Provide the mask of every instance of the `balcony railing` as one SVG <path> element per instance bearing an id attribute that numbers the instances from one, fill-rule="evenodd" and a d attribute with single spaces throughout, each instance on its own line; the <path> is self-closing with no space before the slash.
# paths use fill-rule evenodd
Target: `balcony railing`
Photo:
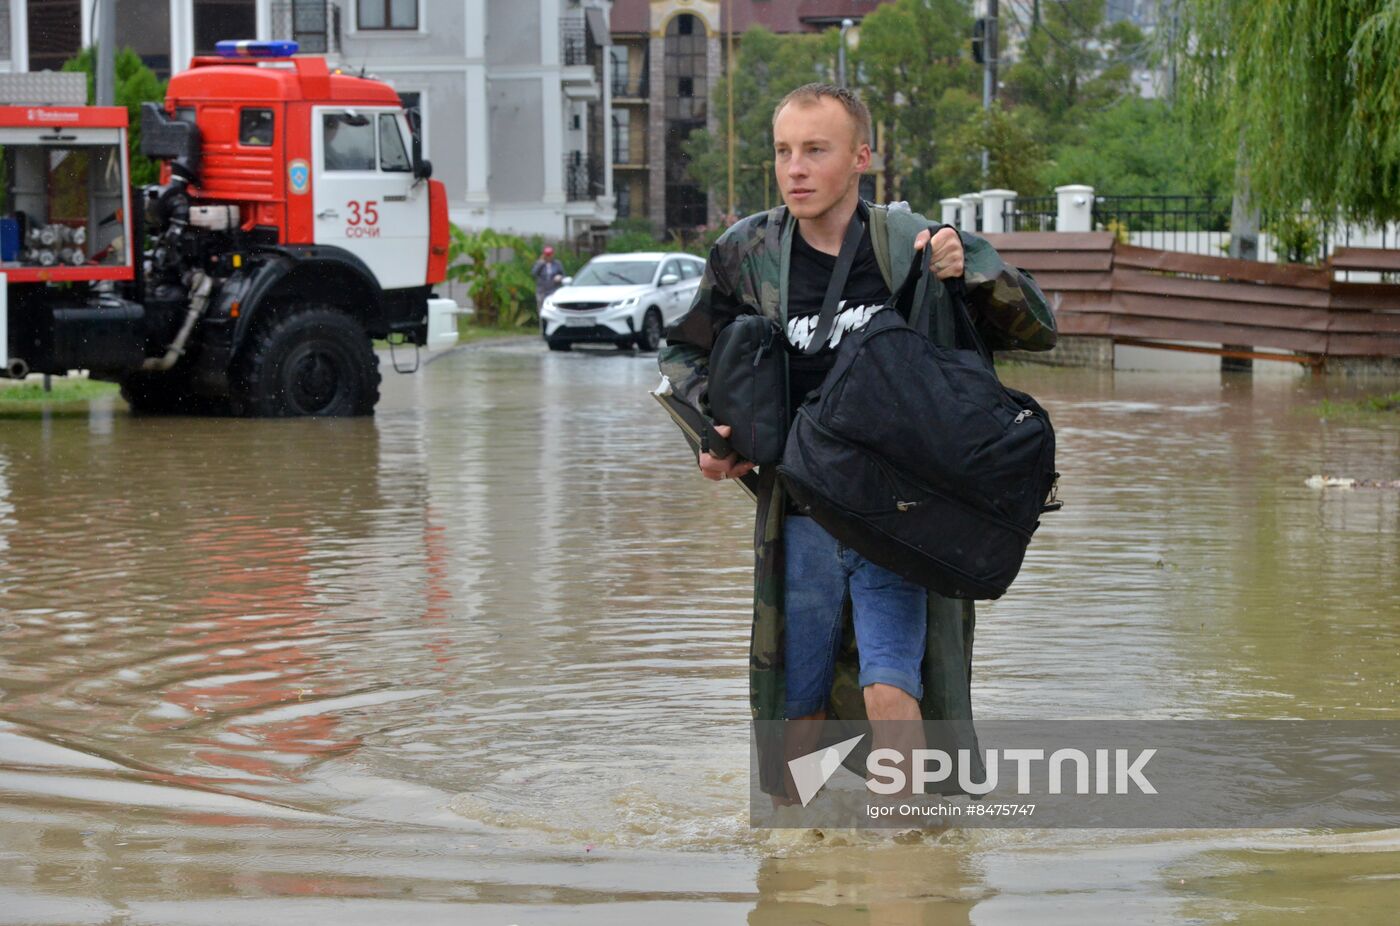
<path id="1" fill-rule="evenodd" d="M 648 81 L 646 75 L 640 75 L 633 77 L 614 73 L 611 78 L 611 90 L 613 98 L 634 98 L 645 99 L 648 95 Z"/>
<path id="2" fill-rule="evenodd" d="M 602 164 L 578 151 L 565 154 L 564 175 L 566 198 L 570 202 L 584 201 L 603 195 L 604 188 Z"/>
<path id="3" fill-rule="evenodd" d="M 566 66 L 589 65 L 587 32 L 584 18 L 580 16 L 567 16 L 560 19 L 560 45 L 562 62 Z"/>
<path id="4" fill-rule="evenodd" d="M 332 0 L 281 0 L 273 3 L 270 9 L 272 38 L 282 40 L 298 41 L 300 54 L 336 54 L 340 53 L 341 12 L 339 6 Z"/>

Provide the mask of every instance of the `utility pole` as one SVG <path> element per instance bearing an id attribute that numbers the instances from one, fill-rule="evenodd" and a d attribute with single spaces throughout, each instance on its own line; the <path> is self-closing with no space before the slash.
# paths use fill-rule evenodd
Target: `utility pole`
<path id="1" fill-rule="evenodd" d="M 116 35 L 115 0 L 98 0 L 98 15 L 95 39 L 96 49 L 95 71 L 96 105 L 103 106 L 110 106 L 115 104 L 115 49 Z"/>
<path id="2" fill-rule="evenodd" d="M 727 129 L 727 156 L 728 160 L 727 193 L 728 204 L 727 214 L 731 219 L 737 215 L 735 189 L 735 157 L 736 145 L 734 115 L 734 71 L 735 67 L 733 41 L 734 30 L 733 23 L 733 0 L 727 0 L 724 24 L 726 33 Z"/>
<path id="3" fill-rule="evenodd" d="M 853 19 L 847 18 L 842 20 L 839 35 L 838 60 L 838 85 L 843 88 L 847 87 L 846 46 L 846 40 L 847 32 L 856 25 Z"/>
<path id="4" fill-rule="evenodd" d="M 985 20 L 983 55 L 984 61 L 983 105 L 984 111 L 990 111 L 997 94 L 997 68 L 999 48 L 998 33 L 998 0 L 987 0 L 987 10 Z M 982 152 L 981 165 L 983 180 L 987 179 L 989 172 L 989 151 L 984 147 Z"/>

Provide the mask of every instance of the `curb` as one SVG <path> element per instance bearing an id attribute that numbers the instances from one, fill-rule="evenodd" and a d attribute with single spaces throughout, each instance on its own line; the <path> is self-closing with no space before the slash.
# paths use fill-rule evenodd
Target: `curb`
<path id="1" fill-rule="evenodd" d="M 527 335 L 493 337 L 458 345 L 439 351 L 434 352 L 422 357 L 419 368 L 425 367 L 441 359 L 461 353 L 482 349 L 495 345 L 518 345 L 537 340 L 539 336 Z M 391 357 L 389 349 L 377 348 L 376 352 L 383 361 Z"/>

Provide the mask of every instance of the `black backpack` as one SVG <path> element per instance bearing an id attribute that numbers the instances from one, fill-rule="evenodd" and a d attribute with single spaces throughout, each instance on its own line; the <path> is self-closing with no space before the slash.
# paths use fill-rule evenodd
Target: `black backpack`
<path id="1" fill-rule="evenodd" d="M 1056 484 L 1054 432 L 1046 412 L 1030 395 L 1002 386 L 959 292 L 954 294 L 954 348 L 938 346 L 927 337 L 930 263 L 922 251 L 896 296 L 861 329 L 846 336 L 821 390 L 804 402 L 789 433 L 779 470 L 799 507 L 845 545 L 905 578 L 949 598 L 992 599 L 1002 596 L 1016 576 L 1041 513 L 1060 507 L 1050 499 Z M 908 304 L 910 323 L 897 310 Z"/>

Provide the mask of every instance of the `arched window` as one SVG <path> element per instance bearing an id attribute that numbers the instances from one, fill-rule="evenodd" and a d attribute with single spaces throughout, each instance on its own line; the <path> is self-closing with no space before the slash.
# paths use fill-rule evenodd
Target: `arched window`
<path id="1" fill-rule="evenodd" d="M 686 171 L 690 158 L 685 154 L 684 146 L 692 131 L 705 127 L 708 99 L 707 36 L 704 22 L 692 14 L 681 14 L 671 20 L 666 29 L 664 68 L 664 99 L 666 130 L 665 177 L 666 199 L 666 225 L 673 228 L 688 228 L 704 224 L 706 220 L 706 196 Z"/>

